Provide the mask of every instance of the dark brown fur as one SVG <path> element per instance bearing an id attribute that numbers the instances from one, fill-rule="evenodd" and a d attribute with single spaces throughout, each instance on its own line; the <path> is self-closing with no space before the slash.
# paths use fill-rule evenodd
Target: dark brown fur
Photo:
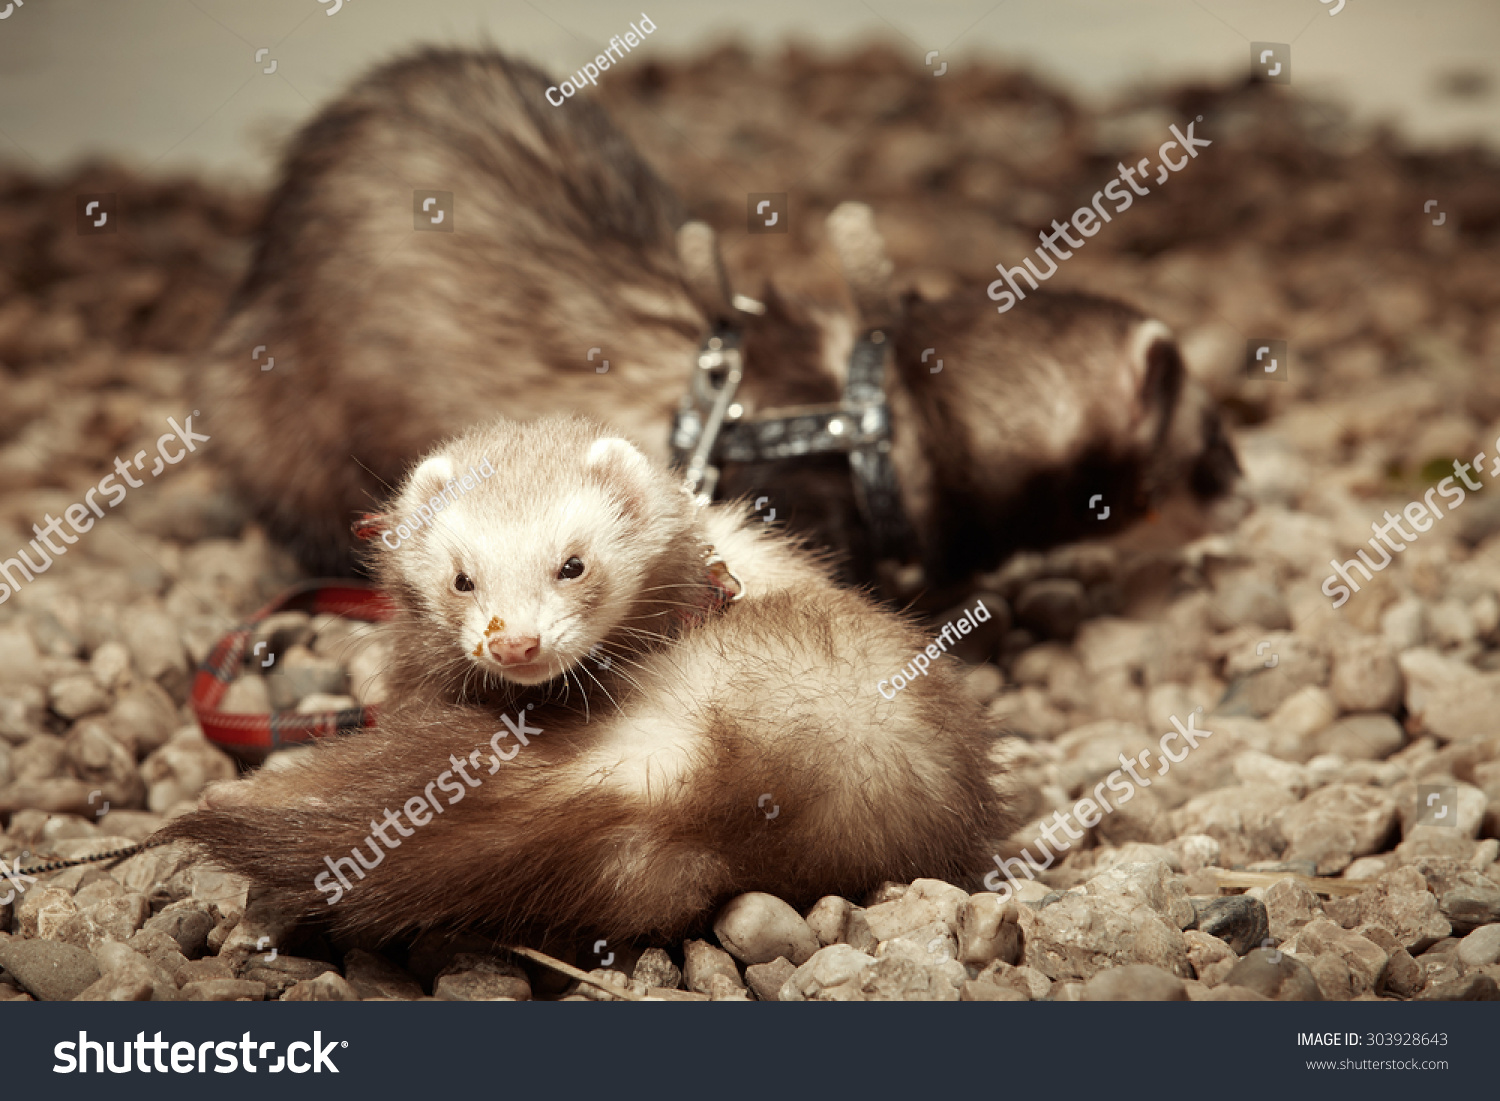
<path id="1" fill-rule="evenodd" d="M 204 414 L 219 455 L 275 536 L 291 544 L 313 572 L 344 572 L 353 566 L 348 524 L 397 482 L 415 455 L 480 418 L 579 412 L 607 421 L 659 460 L 666 459 L 667 429 L 709 314 L 685 284 L 672 233 L 683 218 L 676 200 L 595 103 L 581 97 L 554 108 L 542 94 L 551 81 L 528 65 L 490 53 L 432 50 L 379 69 L 322 112 L 293 145 L 270 210 L 260 251 L 208 367 Z M 978 287 L 946 302 L 909 298 L 895 327 L 896 377 L 890 380 L 899 476 L 931 580 L 942 584 L 997 563 L 1009 551 L 1118 529 L 1173 491 L 1213 497 L 1232 483 L 1238 468 L 1215 414 L 1191 385 L 1168 338 L 1148 352 L 1132 351 L 1131 334 L 1145 318 L 1123 305 L 1094 298 L 1034 293 L 1003 316 Z M 744 403 L 749 411 L 837 399 L 854 321 L 772 293 L 762 318 L 746 316 Z M 726 493 L 770 496 L 780 518 L 848 557 L 852 576 L 870 578 L 872 563 L 843 458 L 726 471 Z M 454 192 L 456 233 L 412 231 L 412 191 L 419 188 Z M 1095 492 L 1111 501 L 1111 521 L 1100 525 L 1085 504 Z M 277 365 L 263 374 L 249 353 L 264 344 Z M 933 375 L 920 356 L 935 347 L 947 367 Z M 1060 430 L 1054 400 L 1068 412 Z"/>

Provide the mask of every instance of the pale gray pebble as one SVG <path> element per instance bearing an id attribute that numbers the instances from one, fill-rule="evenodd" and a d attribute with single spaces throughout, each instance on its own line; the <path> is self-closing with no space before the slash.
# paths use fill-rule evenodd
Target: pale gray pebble
<path id="1" fill-rule="evenodd" d="M 1129 964 L 1097 974 L 1085 983 L 1081 998 L 1085 1001 L 1188 1001 L 1188 993 L 1182 979 L 1160 968 L 1145 964 Z"/>
<path id="2" fill-rule="evenodd" d="M 886 941 L 935 922 L 940 922 L 952 929 L 957 929 L 959 916 L 969 899 L 967 892 L 943 881 L 932 879 L 917 879 L 897 898 L 868 907 L 863 914 L 866 923 L 877 941 Z"/>
<path id="3" fill-rule="evenodd" d="M 200 958 L 207 949 L 207 938 L 215 923 L 212 916 L 193 902 L 180 902 L 171 904 L 145 922 L 144 928 L 158 930 L 167 934 L 177 943 L 182 954 L 189 959 Z"/>
<path id="4" fill-rule="evenodd" d="M 821 949 L 795 971 L 783 985 L 779 995 L 780 1001 L 823 1000 L 858 1000 L 858 991 L 849 988 L 865 967 L 874 963 L 873 957 L 846 944 L 832 944 Z"/>
<path id="5" fill-rule="evenodd" d="M 69 1001 L 100 979 L 101 971 L 93 956 L 85 949 L 51 940 L 11 938 L 0 942 L 0 964 L 22 989 L 40 1001 Z"/>
<path id="6" fill-rule="evenodd" d="M 104 711 L 110 706 L 111 700 L 109 694 L 91 674 L 81 674 L 63 678 L 53 683 L 49 690 L 49 704 L 54 712 L 65 719 L 71 720 Z"/>
<path id="7" fill-rule="evenodd" d="M 965 1001 L 1017 1001 L 1024 1002 L 1030 999 L 1018 989 L 976 979 L 977 980 L 966 980 L 961 987 L 960 1000 Z"/>
<path id="8" fill-rule="evenodd" d="M 675 990 L 680 987 L 682 980 L 682 973 L 665 950 L 660 948 L 650 948 L 643 951 L 636 963 L 631 976 L 633 980 L 651 988 Z"/>
<path id="9" fill-rule="evenodd" d="M 181 989 L 184 999 L 192 1001 L 263 1001 L 266 997 L 266 988 L 264 983 L 240 979 L 208 979 L 184 984 Z"/>
<path id="10" fill-rule="evenodd" d="M 419 981 L 407 971 L 380 955 L 364 949 L 355 948 L 348 951 L 343 960 L 345 977 L 360 999 L 385 998 L 396 1000 L 415 1000 L 422 997 L 424 992 Z"/>
<path id="11" fill-rule="evenodd" d="M 434 986 L 434 996 L 442 1000 L 470 1001 L 502 999 L 530 1000 L 531 988 L 524 971 L 516 965 L 495 957 L 464 952 L 456 955 L 437 977 Z"/>
<path id="12" fill-rule="evenodd" d="M 1224 979 L 1225 984 L 1243 986 L 1273 1000 L 1284 1001 L 1324 1001 L 1320 987 L 1307 964 L 1278 949 L 1256 948 L 1245 954 Z"/>
<path id="13" fill-rule="evenodd" d="M 289 987 L 281 997 L 285 1001 L 360 1001 L 359 996 L 350 984 L 335 971 L 330 970 L 310 979 L 302 980 Z"/>
<path id="14" fill-rule="evenodd" d="M 274 957 L 268 951 L 253 954 L 246 958 L 240 970 L 240 977 L 266 985 L 268 999 L 275 1000 L 282 997 L 286 991 L 296 984 L 318 978 L 329 973 L 337 973 L 333 965 L 324 961 L 310 959 L 277 952 Z"/>
<path id="15" fill-rule="evenodd" d="M 1476 929 L 1463 938 L 1458 949 L 1458 956 L 1467 967 L 1476 969 L 1500 962 L 1500 924 L 1491 924 Z"/>
<path id="16" fill-rule="evenodd" d="M 796 972 L 796 965 L 784 957 L 779 957 L 769 962 L 751 965 L 746 968 L 746 983 L 759 1001 L 774 1001 L 779 999 L 779 993 L 783 985 Z"/>
<path id="17" fill-rule="evenodd" d="M 740 962 L 747 964 L 767 963 L 779 957 L 785 957 L 800 966 L 820 947 L 817 937 L 797 912 L 781 899 L 763 892 L 750 892 L 734 898 L 720 910 L 714 921 L 714 932 L 725 949 Z"/>
<path id="18" fill-rule="evenodd" d="M 687 989 L 701 994 L 711 994 L 710 983 L 714 975 L 723 976 L 742 989 L 743 985 L 733 958 L 725 951 L 702 940 L 688 940 L 684 946 L 684 958 L 683 977 Z"/>
<path id="19" fill-rule="evenodd" d="M 1487 974 L 1480 973 L 1471 975 L 1445 983 L 1429 985 L 1416 998 L 1420 1001 L 1500 1001 L 1500 986 L 1493 977 Z"/>

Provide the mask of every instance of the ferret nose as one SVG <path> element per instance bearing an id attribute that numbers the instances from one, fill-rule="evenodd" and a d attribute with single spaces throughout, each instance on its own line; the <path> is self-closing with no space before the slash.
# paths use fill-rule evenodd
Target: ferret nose
<path id="1" fill-rule="evenodd" d="M 489 639 L 488 648 L 494 658 L 502 665 L 522 665 L 532 663 L 541 649 L 539 636 L 502 635 Z"/>

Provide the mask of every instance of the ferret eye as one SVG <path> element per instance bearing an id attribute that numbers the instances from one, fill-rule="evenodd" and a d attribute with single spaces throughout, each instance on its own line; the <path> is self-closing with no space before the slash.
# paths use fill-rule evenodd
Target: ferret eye
<path id="1" fill-rule="evenodd" d="M 556 576 L 561 580 L 577 578 L 584 573 L 585 565 L 580 558 L 573 556 L 566 560 Z"/>
<path id="2" fill-rule="evenodd" d="M 473 580 L 464 573 L 460 572 L 454 579 L 454 587 L 457 591 L 464 592 L 469 592 L 474 590 L 475 586 Z"/>

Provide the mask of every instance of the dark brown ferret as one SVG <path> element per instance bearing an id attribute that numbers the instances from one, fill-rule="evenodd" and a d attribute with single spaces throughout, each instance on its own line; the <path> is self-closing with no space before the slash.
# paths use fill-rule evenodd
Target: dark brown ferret
<path id="1" fill-rule="evenodd" d="M 553 418 L 478 427 L 425 458 L 379 523 L 375 569 L 398 604 L 390 706 L 375 729 L 316 745 L 244 780 L 210 788 L 204 808 L 171 822 L 158 837 L 190 841 L 215 861 L 274 891 L 292 914 L 325 918 L 340 930 L 384 938 L 428 927 L 475 927 L 509 938 L 587 932 L 620 937 L 680 935 L 738 892 L 764 890 L 802 906 L 829 892 L 857 896 L 884 880 L 932 876 L 976 885 L 1013 818 L 980 707 L 964 691 L 954 661 L 911 624 L 833 582 L 819 559 L 747 517 L 743 504 L 702 506 L 630 443 L 587 421 Z"/>
<path id="2" fill-rule="evenodd" d="M 674 196 L 595 103 L 578 96 L 558 108 L 545 99 L 548 77 L 494 52 L 429 50 L 374 71 L 315 117 L 291 147 L 255 260 L 207 366 L 203 408 L 220 458 L 271 531 L 315 573 L 353 568 L 350 521 L 386 494 L 418 455 L 479 419 L 577 413 L 603 420 L 659 461 L 667 459 L 669 427 L 701 335 L 726 313 L 745 326 L 744 414 L 840 400 L 854 337 L 871 321 L 768 293 L 761 316 L 732 310 L 727 284 L 713 290 L 678 254 L 682 213 Z M 895 364 L 886 381 L 902 495 L 931 582 L 956 582 L 1016 550 L 1114 530 L 1175 493 L 1203 499 L 1225 491 L 1238 469 L 1214 411 L 1189 379 L 1167 330 L 1124 305 L 1096 298 L 1035 293 L 1002 317 L 980 286 L 941 303 L 910 296 L 881 320 L 894 337 Z M 870 578 L 873 554 L 842 455 L 725 470 L 726 495 L 768 496 L 780 520 L 846 556 L 853 576 Z M 1097 493 L 1112 512 L 1106 524 L 1089 504 Z"/>

